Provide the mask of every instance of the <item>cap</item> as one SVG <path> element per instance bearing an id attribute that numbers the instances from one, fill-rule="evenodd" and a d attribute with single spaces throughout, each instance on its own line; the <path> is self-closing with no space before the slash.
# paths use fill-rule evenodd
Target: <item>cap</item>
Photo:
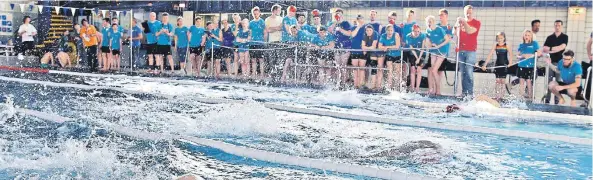
<path id="1" fill-rule="evenodd" d="M 290 6 L 286 9 L 290 12 L 291 12 L 295 13 L 297 10 L 297 8 L 296 7 L 291 5 L 292 6 Z"/>
<path id="2" fill-rule="evenodd" d="M 318 31 L 326 31 L 326 28 L 322 26 L 321 26 Z"/>
<path id="3" fill-rule="evenodd" d="M 313 9 L 315 10 L 311 10 L 313 11 L 311 12 L 314 18 L 315 17 L 319 17 L 320 15 L 320 11 L 317 9 Z"/>

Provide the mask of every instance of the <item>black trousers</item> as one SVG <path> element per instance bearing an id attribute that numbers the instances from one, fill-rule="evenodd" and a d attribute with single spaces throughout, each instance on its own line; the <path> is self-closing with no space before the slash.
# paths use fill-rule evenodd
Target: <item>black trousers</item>
<path id="1" fill-rule="evenodd" d="M 35 46 L 34 41 L 23 41 L 21 45 L 20 49 L 21 50 L 17 49 L 18 53 L 25 55 L 30 55 L 32 50 L 36 49 L 35 48 Z"/>
<path id="2" fill-rule="evenodd" d="M 89 67 L 91 72 L 93 72 L 97 71 L 98 64 L 97 57 L 97 45 L 93 45 L 93 46 L 86 47 L 87 59 L 87 64 Z"/>

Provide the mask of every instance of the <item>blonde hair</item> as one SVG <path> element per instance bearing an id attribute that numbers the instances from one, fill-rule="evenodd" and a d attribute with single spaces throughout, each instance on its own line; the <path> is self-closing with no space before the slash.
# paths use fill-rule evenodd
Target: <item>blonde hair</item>
<path id="1" fill-rule="evenodd" d="M 523 36 L 522 41 L 523 39 L 523 43 L 529 43 L 533 42 L 533 34 L 531 30 L 527 29 L 525 30 L 524 30 L 522 34 Z M 525 33 L 529 33 L 531 34 L 531 38 L 529 42 L 526 42 L 525 37 L 524 38 Z"/>
<path id="2" fill-rule="evenodd" d="M 432 15 L 427 16 L 425 19 L 425 21 L 428 27 L 429 23 L 430 25 L 430 20 L 436 21 L 434 16 Z"/>

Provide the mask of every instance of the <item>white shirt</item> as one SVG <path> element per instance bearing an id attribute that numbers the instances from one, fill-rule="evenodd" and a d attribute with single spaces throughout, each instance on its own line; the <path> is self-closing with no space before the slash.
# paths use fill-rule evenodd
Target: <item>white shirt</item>
<path id="1" fill-rule="evenodd" d="M 275 16 L 274 18 L 271 16 L 267 18 L 266 19 L 265 21 L 266 27 L 274 27 L 281 26 L 283 18 L 279 16 Z M 281 41 L 282 33 L 281 29 L 280 31 L 278 31 L 271 33 L 268 34 L 269 42 L 277 42 Z"/>
<path id="2" fill-rule="evenodd" d="M 28 41 L 34 41 L 33 34 L 33 33 L 37 33 L 37 31 L 35 27 L 33 25 L 29 24 L 22 24 L 19 28 L 18 34 L 23 33 L 22 35 L 21 34 L 22 40 L 23 42 Z M 26 32 L 24 33 L 22 32 Z"/>

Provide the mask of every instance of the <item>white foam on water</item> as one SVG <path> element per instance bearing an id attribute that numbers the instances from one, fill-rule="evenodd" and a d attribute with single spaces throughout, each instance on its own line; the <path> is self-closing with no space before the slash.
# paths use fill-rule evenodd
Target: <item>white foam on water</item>
<path id="1" fill-rule="evenodd" d="M 345 91 L 334 91 L 328 90 L 330 91 L 325 91 L 318 95 L 317 99 L 328 104 L 334 104 L 350 106 L 359 106 L 363 104 L 363 102 L 361 99 L 360 95 L 355 90 Z"/>

